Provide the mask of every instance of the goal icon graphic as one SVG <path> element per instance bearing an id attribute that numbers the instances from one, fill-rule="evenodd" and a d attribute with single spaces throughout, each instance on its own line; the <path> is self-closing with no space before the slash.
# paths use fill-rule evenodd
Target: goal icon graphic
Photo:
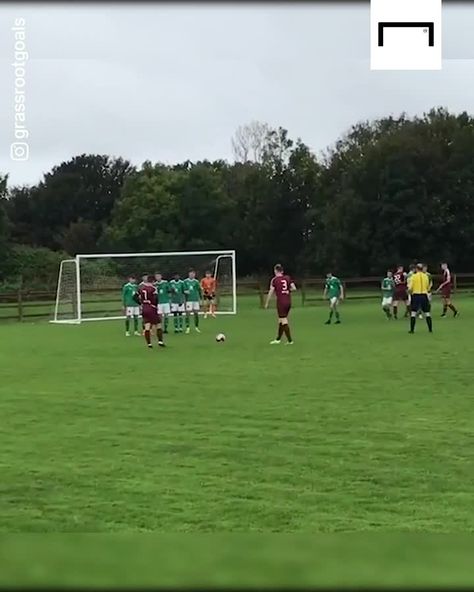
<path id="1" fill-rule="evenodd" d="M 236 259 L 234 250 L 223 250 L 219 251 L 197 251 L 173 252 L 105 254 L 80 254 L 72 259 L 63 260 L 60 265 L 54 313 L 52 323 L 77 324 L 87 321 L 115 320 L 124 318 L 122 312 L 121 289 L 130 276 L 135 276 L 140 283 L 142 275 L 160 273 L 167 279 L 172 279 L 173 274 L 180 274 L 181 278 L 186 278 L 190 269 L 195 270 L 198 278 L 202 278 L 206 271 L 210 271 L 217 282 L 217 314 L 236 314 L 237 309 L 236 294 Z"/>

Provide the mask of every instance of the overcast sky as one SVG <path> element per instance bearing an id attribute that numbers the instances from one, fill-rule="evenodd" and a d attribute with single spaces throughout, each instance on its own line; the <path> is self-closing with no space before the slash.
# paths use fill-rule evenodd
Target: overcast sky
<path id="1" fill-rule="evenodd" d="M 443 10 L 443 71 L 428 72 L 371 72 L 369 66 L 369 4 L 304 5 L 160 4 L 20 4 L 0 5 L 0 173 L 9 173 L 11 184 L 35 183 L 53 166 L 80 153 L 103 153 L 128 158 L 136 165 L 148 160 L 172 163 L 185 160 L 232 158 L 230 139 L 238 126 L 256 119 L 287 128 L 292 138 L 300 137 L 316 152 L 332 144 L 352 124 L 359 120 L 404 112 L 415 115 L 440 104 L 454 111 L 474 111 L 474 4 L 447 5 Z M 28 59 L 25 75 L 26 125 L 29 132 L 30 158 L 23 162 L 11 161 L 10 151 L 14 130 L 14 37 L 11 28 L 16 18 L 24 18 Z"/>

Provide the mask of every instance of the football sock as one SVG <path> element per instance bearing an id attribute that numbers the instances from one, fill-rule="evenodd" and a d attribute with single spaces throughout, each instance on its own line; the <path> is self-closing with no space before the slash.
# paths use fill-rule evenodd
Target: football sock
<path id="1" fill-rule="evenodd" d="M 432 320 L 431 316 L 426 316 L 426 321 L 429 331 L 432 332 Z"/>
<path id="2" fill-rule="evenodd" d="M 291 342 L 292 341 L 290 329 L 288 324 L 282 326 L 283 328 L 284 334 L 285 334 L 288 341 L 289 342 Z"/>
<path id="3" fill-rule="evenodd" d="M 398 308 L 399 307 L 395 306 L 393 308 L 393 314 L 394 318 L 397 318 L 398 314 Z"/>
<path id="4" fill-rule="evenodd" d="M 162 328 L 158 328 L 157 331 L 157 337 L 159 342 L 162 342 L 163 340 L 163 332 Z"/>
<path id="5" fill-rule="evenodd" d="M 387 318 L 391 318 L 391 316 L 390 309 L 388 308 L 384 308 L 385 313 L 387 317 Z"/>
<path id="6" fill-rule="evenodd" d="M 338 311 L 335 311 L 336 320 L 339 321 L 340 319 L 340 315 Z"/>
<path id="7" fill-rule="evenodd" d="M 200 327 L 199 326 L 199 315 L 196 311 L 194 314 L 194 323 L 196 328 Z"/>
<path id="8" fill-rule="evenodd" d="M 134 331 L 137 332 L 138 332 L 138 324 L 139 320 L 138 317 L 135 316 L 134 319 Z"/>
<path id="9" fill-rule="evenodd" d="M 164 320 L 164 328 L 166 332 L 168 329 L 168 321 L 169 323 L 168 315 L 165 315 Z"/>
<path id="10" fill-rule="evenodd" d="M 177 332 L 179 328 L 178 317 L 178 313 L 175 312 L 173 315 L 174 331 Z"/>
<path id="11" fill-rule="evenodd" d="M 179 329 L 182 331 L 184 327 L 184 321 L 182 313 L 180 314 L 179 315 Z"/>
<path id="12" fill-rule="evenodd" d="M 330 311 L 329 318 L 329 320 L 332 320 L 334 312 L 332 308 Z"/>
<path id="13" fill-rule="evenodd" d="M 416 322 L 416 316 L 411 316 L 410 319 L 410 329 L 413 333 L 415 328 Z"/>
<path id="14" fill-rule="evenodd" d="M 150 330 L 145 330 L 144 334 L 147 345 L 150 345 L 151 341 L 150 334 Z"/>
<path id="15" fill-rule="evenodd" d="M 279 322 L 278 329 L 277 340 L 280 341 L 282 337 L 284 330 L 283 325 L 280 323 Z"/>
<path id="16" fill-rule="evenodd" d="M 443 306 L 443 310 L 442 314 L 445 315 L 447 311 L 448 306 L 445 303 Z"/>
<path id="17" fill-rule="evenodd" d="M 450 310 L 453 311 L 454 314 L 457 314 L 457 309 L 453 306 L 455 305 L 450 304 L 449 307 Z"/>
<path id="18" fill-rule="evenodd" d="M 130 326 L 130 319 L 128 316 L 125 321 L 126 332 L 129 332 Z"/>
<path id="19" fill-rule="evenodd" d="M 185 322 L 186 328 L 189 328 L 190 324 L 190 318 L 188 314 L 186 314 L 185 318 Z"/>

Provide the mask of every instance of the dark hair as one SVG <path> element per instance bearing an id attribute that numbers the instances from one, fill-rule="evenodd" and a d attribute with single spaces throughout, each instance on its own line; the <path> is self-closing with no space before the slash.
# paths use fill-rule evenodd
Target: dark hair
<path id="1" fill-rule="evenodd" d="M 188 273 L 192 273 L 191 272 L 195 273 L 195 269 L 192 268 L 188 270 Z"/>
<path id="2" fill-rule="evenodd" d="M 156 278 L 152 275 L 148 275 L 147 280 L 149 283 L 153 283 L 155 279 Z"/>
<path id="3" fill-rule="evenodd" d="M 205 275 L 210 274 L 212 275 L 212 272 L 210 270 L 206 270 L 205 273 Z"/>
<path id="4" fill-rule="evenodd" d="M 276 264 L 274 267 L 274 271 L 280 273 L 282 273 L 284 270 L 282 265 L 280 264 Z"/>

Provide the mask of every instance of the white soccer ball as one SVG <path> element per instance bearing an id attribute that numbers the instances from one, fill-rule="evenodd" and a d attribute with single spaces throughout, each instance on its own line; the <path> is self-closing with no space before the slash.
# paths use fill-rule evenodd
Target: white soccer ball
<path id="1" fill-rule="evenodd" d="M 226 338 L 224 334 L 222 333 L 218 333 L 215 338 L 217 343 L 222 343 L 224 342 Z"/>

